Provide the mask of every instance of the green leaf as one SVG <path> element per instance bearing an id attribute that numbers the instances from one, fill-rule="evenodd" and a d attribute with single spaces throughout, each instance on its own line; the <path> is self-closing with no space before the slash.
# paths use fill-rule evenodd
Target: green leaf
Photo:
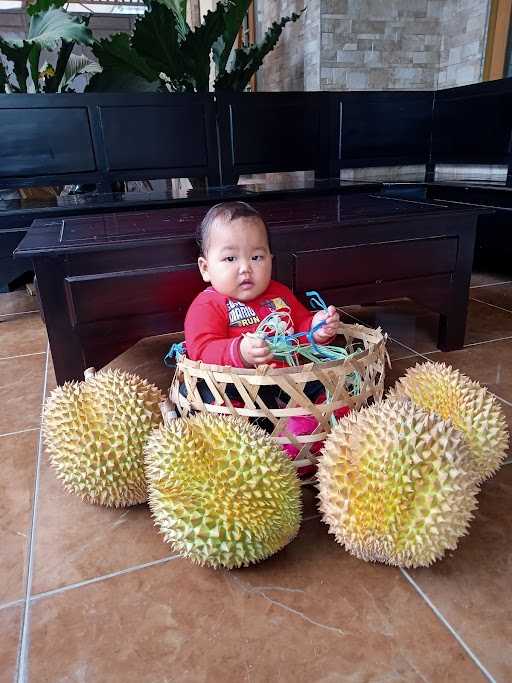
<path id="1" fill-rule="evenodd" d="M 131 43 L 135 51 L 147 64 L 157 76 L 163 72 L 170 78 L 172 83 L 180 83 L 184 78 L 184 62 L 182 48 L 179 41 L 179 32 L 176 15 L 173 11 L 161 4 L 153 2 L 150 9 L 140 18 L 136 22 Z"/>
<path id="2" fill-rule="evenodd" d="M 7 87 L 9 81 L 8 80 L 7 72 L 2 62 L 0 60 L 0 94 L 2 94 L 6 92 L 6 85 Z"/>
<path id="3" fill-rule="evenodd" d="M 0 37 L 0 51 L 3 53 L 7 60 L 13 63 L 13 68 L 18 84 L 19 90 L 23 92 L 27 92 L 27 81 L 29 74 L 27 65 L 30 52 L 32 48 L 32 43 L 22 40 L 18 40 L 8 41 Z"/>
<path id="4" fill-rule="evenodd" d="M 41 51 L 41 46 L 37 44 L 33 44 L 28 57 L 28 62 L 30 69 L 30 74 L 36 91 L 39 90 L 39 66 Z"/>
<path id="5" fill-rule="evenodd" d="M 35 0 L 35 2 L 27 4 L 26 9 L 28 15 L 33 16 L 42 12 L 46 11 L 51 8 L 60 8 L 64 6 L 70 0 Z"/>
<path id="6" fill-rule="evenodd" d="M 101 72 L 101 68 L 98 63 L 90 59 L 85 54 L 71 54 L 69 58 L 59 90 L 61 91 L 70 86 L 72 82 L 77 76 L 87 74 L 97 74 Z"/>
<path id="7" fill-rule="evenodd" d="M 221 39 L 214 48 L 214 60 L 220 74 L 225 69 L 234 43 L 242 25 L 243 20 L 253 0 L 235 0 L 226 6 L 226 12 L 224 21 L 225 27 Z"/>
<path id="8" fill-rule="evenodd" d="M 181 47 L 186 70 L 190 76 L 196 91 L 209 91 L 210 59 L 212 47 L 222 34 L 225 28 L 225 18 L 227 11 L 225 4 L 218 3 L 214 11 L 208 11 L 204 17 L 202 24 L 188 34 Z"/>
<path id="9" fill-rule="evenodd" d="M 224 90 L 243 91 L 248 84 L 252 76 L 262 64 L 265 57 L 269 52 L 273 50 L 278 41 L 284 27 L 289 21 L 296 22 L 305 10 L 301 10 L 301 13 L 294 13 L 289 17 L 284 17 L 278 22 L 274 22 L 267 31 L 263 39 L 260 43 L 251 46 L 238 49 L 235 52 L 235 59 L 233 67 L 229 73 L 225 71 L 219 74 L 215 82 L 215 90 Z"/>
<path id="10" fill-rule="evenodd" d="M 154 91 L 160 87 L 158 76 L 159 72 L 149 66 L 147 62 L 130 46 L 129 34 L 119 33 L 108 38 L 95 42 L 92 48 L 103 72 L 93 76 L 85 91 L 105 92 L 112 91 L 129 91 L 133 92 Z"/>
<path id="11" fill-rule="evenodd" d="M 48 77 L 45 81 L 44 91 L 47 93 L 54 93 L 59 91 L 61 82 L 73 50 L 75 43 L 62 40 L 55 67 L 55 72 L 53 76 Z"/>
<path id="12" fill-rule="evenodd" d="M 31 18 L 27 39 L 30 42 L 35 42 L 43 48 L 48 49 L 52 49 L 56 47 L 61 40 L 73 41 L 89 45 L 93 42 L 92 34 L 90 30 L 79 18 L 73 17 L 66 12 L 60 9 L 50 9 L 44 13 L 36 15 Z"/>
<path id="13" fill-rule="evenodd" d="M 186 17 L 187 17 L 187 0 L 155 0 L 174 12 L 176 19 L 176 24 L 180 41 L 181 42 L 183 41 L 190 30 Z"/>

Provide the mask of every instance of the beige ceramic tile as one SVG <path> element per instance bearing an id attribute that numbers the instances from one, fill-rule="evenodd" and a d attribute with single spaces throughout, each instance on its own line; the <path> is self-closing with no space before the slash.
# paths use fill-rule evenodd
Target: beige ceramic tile
<path id="1" fill-rule="evenodd" d="M 45 365 L 45 354 L 6 360 L 0 360 L 0 404 L 3 408 L 0 412 L 0 434 L 3 434 L 30 428 L 39 427 L 42 402 L 42 396 Z"/>
<path id="2" fill-rule="evenodd" d="M 15 290 L 17 291 L 0 294 L 0 321 L 5 316 L 11 316 L 15 314 L 38 311 L 37 301 L 35 296 L 31 296 L 24 290 Z"/>
<path id="3" fill-rule="evenodd" d="M 16 679 L 17 659 L 20 628 L 23 607 L 19 605 L 0 610 L 0 683 L 13 683 Z"/>
<path id="4" fill-rule="evenodd" d="M 32 590 L 34 594 L 61 587 L 162 558 L 172 554 L 155 527 L 147 505 L 140 505 L 122 509 L 111 509 L 82 502 L 77 496 L 66 493 L 61 483 L 56 477 L 48 461 L 48 456 L 44 452 L 41 467 L 39 499 L 36 526 L 34 572 Z"/>
<path id="5" fill-rule="evenodd" d="M 0 437 L 0 554 L 0 604 L 12 602 L 25 596 L 26 565 L 28 552 L 28 541 L 30 533 L 39 430 L 11 436 Z"/>
<path id="6" fill-rule="evenodd" d="M 411 575 L 496 680 L 505 682 L 512 680 L 512 595 L 510 589 L 510 569 L 512 565 L 512 517 L 510 513 L 510 504 L 512 493 L 512 465 L 504 466 L 494 478 L 485 484 L 479 497 L 479 508 L 470 528 L 469 535 L 462 540 L 457 550 L 431 568 L 411 571 Z"/>
<path id="7" fill-rule="evenodd" d="M 512 312 L 512 283 L 508 284 L 477 288 L 470 291 L 470 295 L 471 299 L 476 300 L 500 307 Z"/>
<path id="8" fill-rule="evenodd" d="M 299 538 L 275 557 L 251 569 L 229 572 L 197 567 L 181 559 L 38 600 L 32 605 L 31 622 L 30 676 L 33 681 L 59 681 L 78 680 L 153 683 L 162 681 L 199 682 L 278 681 L 282 682 L 339 681 L 453 681 L 468 683 L 485 680 L 465 652 L 396 569 L 366 564 L 351 557 L 335 544 L 317 519 L 305 524 Z"/>
<path id="9" fill-rule="evenodd" d="M 162 360 L 174 342 L 183 340 L 183 334 L 168 334 L 143 339 L 105 366 L 116 368 L 136 374 L 152 382 L 164 392 L 168 390 L 174 375 L 173 369 L 167 367 Z"/>
<path id="10" fill-rule="evenodd" d="M 512 278 L 510 272 L 496 272 L 476 271 L 472 273 L 471 282 L 471 288 L 475 287 L 479 288 L 483 285 L 488 285 L 506 282 L 511 282 Z"/>
<path id="11" fill-rule="evenodd" d="M 45 327 L 38 314 L 26 314 L 28 315 L 16 316 L 0 322 L 0 333 L 1 339 L 0 354 L 0 358 L 4 358 L 22 355 L 46 352 L 47 340 Z"/>
<path id="12" fill-rule="evenodd" d="M 382 330 L 395 340 L 419 353 L 427 353 L 438 350 L 437 343 L 439 316 L 418 305 L 411 301 L 402 299 L 388 302 L 373 306 L 354 306 L 344 309 L 367 326 L 374 327 L 380 326 Z M 481 302 L 470 299 L 469 303 L 465 339 L 465 345 L 508 337 L 512 337 L 512 313 L 498 309 Z"/>

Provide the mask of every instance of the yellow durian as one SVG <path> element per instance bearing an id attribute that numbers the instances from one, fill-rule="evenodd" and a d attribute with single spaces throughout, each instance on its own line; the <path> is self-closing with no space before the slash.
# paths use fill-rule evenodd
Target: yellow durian
<path id="1" fill-rule="evenodd" d="M 122 507 L 145 502 L 147 498 L 147 490 L 145 478 L 143 448 L 148 435 L 162 420 L 159 405 L 164 397 L 158 388 L 135 375 L 111 369 L 96 373 L 92 370 L 86 372 L 86 379 L 82 382 L 68 382 L 54 390 L 46 401 L 43 414 L 43 431 L 50 462 L 67 491 L 79 495 L 84 501 L 112 507 Z"/>
<path id="2" fill-rule="evenodd" d="M 388 400 L 402 399 L 407 398 L 414 402 L 417 406 L 434 412 L 445 420 L 449 419 L 455 427 L 464 433 L 471 451 L 481 481 L 488 479 L 502 464 L 507 454 L 509 438 L 505 416 L 499 402 L 487 389 L 451 367 L 441 363 L 426 362 L 409 369 L 388 394 Z"/>
<path id="3" fill-rule="evenodd" d="M 328 437 L 318 465 L 318 480 L 320 508 L 324 520 L 337 541 L 358 558 L 404 567 L 428 566 L 443 555 L 447 549 L 456 549 L 459 538 L 466 533 L 477 504 L 477 476 L 463 435 L 450 424 L 406 401 L 391 403 L 383 402 L 349 415 L 339 422 Z"/>
<path id="4" fill-rule="evenodd" d="M 198 564 L 214 567 L 236 568 L 265 559 L 287 545 L 297 534 L 301 518 L 301 497 L 300 484 L 293 465 L 267 433 L 241 418 L 218 416 L 201 413 L 190 418 L 176 419 L 154 431 L 147 443 L 145 456 L 149 503 L 156 525 L 176 552 Z"/>

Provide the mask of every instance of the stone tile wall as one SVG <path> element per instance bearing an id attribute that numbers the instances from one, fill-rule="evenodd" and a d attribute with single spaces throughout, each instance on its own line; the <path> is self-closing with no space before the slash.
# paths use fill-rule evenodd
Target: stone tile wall
<path id="1" fill-rule="evenodd" d="M 260 68 L 257 77 L 257 89 L 263 91 L 304 91 L 306 54 L 310 57 L 315 48 L 318 52 L 318 42 L 309 39 L 309 33 L 311 29 L 308 23 L 308 37 L 311 49 L 305 44 L 306 22 L 304 16 L 296 22 L 287 24 L 282 33 L 277 47 L 265 57 L 264 68 Z M 303 0 L 262 0 L 256 4 L 257 40 L 261 40 L 266 30 L 274 21 L 278 21 L 283 16 L 289 16 L 294 12 L 300 12 L 306 4 Z M 308 79 L 311 77 L 308 70 Z M 310 14 L 315 13 L 314 8 Z"/>
<path id="2" fill-rule="evenodd" d="M 322 90 L 432 89 L 436 83 L 441 43 L 440 26 L 441 0 L 349 0 L 321 0 L 321 67 L 320 82 Z"/>
<path id="3" fill-rule="evenodd" d="M 258 75 L 258 89 L 263 90 L 336 90 L 433 89 L 481 81 L 490 0 L 310 0 L 305 18 L 292 27 L 287 26 L 277 47 L 267 58 Z M 301 3 L 296 0 L 256 0 L 259 30 L 282 15 L 300 9 Z"/>
<path id="4" fill-rule="evenodd" d="M 442 34 L 440 60 L 438 79 L 438 88 L 445 88 L 478 82 L 482 80 L 489 9 L 490 0 L 445 0 L 442 16 Z"/>

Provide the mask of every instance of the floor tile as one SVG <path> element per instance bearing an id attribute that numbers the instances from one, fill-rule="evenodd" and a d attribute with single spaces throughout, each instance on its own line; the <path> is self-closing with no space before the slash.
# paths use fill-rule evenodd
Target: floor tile
<path id="1" fill-rule="evenodd" d="M 484 681 L 482 674 L 397 569 L 363 563 L 348 555 L 335 543 L 317 519 L 307 523 L 298 538 L 275 557 L 251 569 L 229 572 L 196 567 L 185 560 L 176 560 L 33 602 L 31 614 L 30 674 L 33 681 L 83 680 L 136 682 L 187 681 L 350 681 Z"/>
<path id="2" fill-rule="evenodd" d="M 467 347 L 462 350 L 444 353 L 440 352 L 429 356 L 430 361 L 443 362 L 456 368 L 473 379 L 488 387 L 490 391 L 507 401 L 512 402 L 512 339 L 510 340 L 499 341 Z M 403 362 L 397 361 L 397 365 Z"/>
<path id="3" fill-rule="evenodd" d="M 397 342 L 401 343 L 410 349 L 423 353 L 437 349 L 437 333 L 439 316 L 407 299 L 401 299 L 381 303 L 371 306 L 356 306 L 344 307 L 345 311 L 366 325 L 374 328 L 379 327 Z"/>
<path id="4" fill-rule="evenodd" d="M 29 428 L 39 427 L 42 401 L 42 396 L 45 366 L 45 354 L 5 360 L 0 360 L 0 404 L 3 408 L 0 412 L 0 434 L 8 433 Z"/>
<path id="5" fill-rule="evenodd" d="M 506 337 L 512 337 L 512 312 L 504 311 L 493 307 L 470 298 L 469 305 L 467 323 L 465 338 L 465 345 L 486 341 L 500 339 Z"/>
<path id="6" fill-rule="evenodd" d="M 471 287 L 480 287 L 480 286 L 512 281 L 512 273 L 507 272 L 473 271 L 471 278 Z"/>
<path id="7" fill-rule="evenodd" d="M 179 333 L 145 338 L 109 363 L 106 367 L 116 368 L 136 374 L 147 379 L 165 392 L 169 389 L 175 371 L 164 364 L 163 359 L 172 344 L 183 340 L 183 335 Z"/>
<path id="8" fill-rule="evenodd" d="M 35 560 L 32 590 L 32 594 L 37 594 L 163 558 L 173 554 L 172 548 L 163 542 L 163 537 L 154 525 L 148 507 L 144 505 L 115 510 L 83 503 L 79 498 L 66 493 L 44 456 L 41 468 L 40 490 L 37 517 L 34 556 Z M 309 486 L 303 490 L 303 517 L 307 518 L 318 515 L 315 487 Z"/>
<path id="9" fill-rule="evenodd" d="M 28 542 L 31 524 L 34 487 L 39 431 L 0 437 L 0 546 L 1 550 L 0 573 L 0 605 L 24 597 L 25 591 L 26 564 L 28 551 Z"/>
<path id="10" fill-rule="evenodd" d="M 10 316 L 14 314 L 23 313 L 30 311 L 34 312 L 38 311 L 37 301 L 35 296 L 31 296 L 24 290 L 17 290 L 12 292 L 0 294 L 0 319 L 4 316 Z"/>
<path id="11" fill-rule="evenodd" d="M 22 613 L 22 606 L 14 606 L 0 610 L 0 683 L 13 683 L 15 679 L 17 663 L 18 646 Z"/>
<path id="12" fill-rule="evenodd" d="M 431 568 L 411 571 L 411 576 L 432 601 L 496 680 L 504 682 L 512 680 L 512 594 L 510 590 L 510 569 L 512 565 L 512 518 L 510 512 L 510 503 L 512 495 L 512 466 L 504 466 L 494 478 L 485 484 L 479 498 L 479 508 L 471 525 L 469 535 L 462 540 L 457 550 Z"/>
<path id="13" fill-rule="evenodd" d="M 0 358 L 45 352 L 47 343 L 46 329 L 38 314 L 29 314 L 21 316 L 17 316 L 0 321 L 0 333 L 1 339 Z"/>
<path id="14" fill-rule="evenodd" d="M 512 282 L 511 284 L 491 286 L 474 289 L 470 291 L 470 296 L 472 300 L 477 300 L 500 307 L 512 312 Z"/>
<path id="15" fill-rule="evenodd" d="M 32 590 L 34 594 L 54 589 L 162 558 L 172 554 L 155 527 L 147 505 L 140 505 L 122 509 L 111 509 L 82 502 L 77 496 L 66 493 L 48 462 L 48 457 L 44 452 L 41 467 L 39 499 L 38 503 L 34 555 L 35 560 Z"/>
<path id="16" fill-rule="evenodd" d="M 45 394 L 45 398 L 49 396 L 52 391 L 57 387 L 57 383 L 55 373 L 51 352 L 48 353 L 47 373 Z"/>
<path id="17" fill-rule="evenodd" d="M 409 300 L 402 299 L 386 302 L 373 306 L 353 306 L 343 309 L 348 313 L 352 315 L 366 325 L 373 327 L 379 326 L 394 340 L 419 353 L 428 353 L 438 350 L 437 339 L 439 316 Z M 465 345 L 512 336 L 512 313 L 498 309 L 470 299 L 469 304 L 465 340 Z"/>

